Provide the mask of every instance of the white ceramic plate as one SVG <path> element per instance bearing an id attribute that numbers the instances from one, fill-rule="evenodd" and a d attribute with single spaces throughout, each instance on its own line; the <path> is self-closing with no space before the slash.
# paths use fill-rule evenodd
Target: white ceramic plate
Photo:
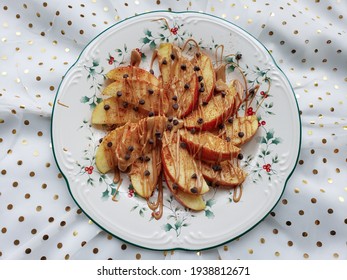
<path id="1" fill-rule="evenodd" d="M 127 19 L 107 29 L 93 40 L 83 51 L 76 62 L 66 74 L 59 88 L 54 105 L 52 121 L 52 138 L 54 154 L 59 167 L 66 180 L 71 195 L 82 210 L 97 224 L 103 229 L 121 239 L 141 247 L 159 250 L 179 249 L 192 250 L 200 250 L 214 247 L 233 240 L 250 230 L 269 214 L 280 198 L 297 161 L 300 146 L 301 128 L 297 104 L 291 87 L 287 79 L 263 45 L 245 31 L 227 21 L 205 14 L 189 12 L 176 13 L 162 12 L 153 12 Z M 104 85 L 104 75 L 115 66 L 129 63 L 131 49 L 138 48 L 143 55 L 142 67 L 148 68 L 153 50 L 162 42 L 169 41 L 181 46 L 189 37 L 194 38 L 202 49 L 210 53 L 212 58 L 219 45 L 224 45 L 224 55 L 235 54 L 226 59 L 236 62 L 235 55 L 241 53 L 242 57 L 238 62 L 248 81 L 249 87 L 259 84 L 263 95 L 258 94 L 253 104 L 254 110 L 264 94 L 268 95 L 257 112 L 260 126 L 256 136 L 242 148 L 244 156 L 242 164 L 249 174 L 243 186 L 243 194 L 239 203 L 233 202 L 233 190 L 212 189 L 205 197 L 207 204 L 205 211 L 197 213 L 185 209 L 172 198 L 168 190 L 164 191 L 164 214 L 160 220 L 152 219 L 145 200 L 134 195 L 127 176 L 119 188 L 112 182 L 113 174 L 100 174 L 95 167 L 95 151 L 100 139 L 106 132 L 89 125 L 93 107 L 102 99 L 100 92 Z M 228 78 L 240 78 L 239 71 L 233 67 L 229 67 Z"/>

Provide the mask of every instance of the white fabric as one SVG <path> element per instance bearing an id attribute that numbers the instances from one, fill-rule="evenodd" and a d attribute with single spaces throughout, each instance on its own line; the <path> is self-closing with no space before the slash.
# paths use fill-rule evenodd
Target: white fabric
<path id="1" fill-rule="evenodd" d="M 82 2 L 68 1 L 2 0 L 0 4 L 0 235 L 0 259 L 229 259 L 347 259 L 347 187 L 346 183 L 347 139 L 346 103 L 347 91 L 347 23 L 347 1 L 262 1 L 258 0 L 210 1 L 125 1 L 90 0 Z M 173 11 L 195 10 L 213 14 L 226 19 L 240 26 L 259 39 L 272 53 L 278 64 L 290 80 L 295 91 L 302 115 L 302 146 L 298 165 L 288 183 L 282 198 L 271 214 L 255 228 L 237 240 L 219 247 L 201 252 L 160 252 L 142 249 L 125 243 L 100 230 L 76 206 L 56 165 L 52 154 L 50 132 L 50 119 L 53 101 L 61 78 L 77 58 L 84 46 L 101 31 L 122 19 L 142 12 L 169 9 Z"/>

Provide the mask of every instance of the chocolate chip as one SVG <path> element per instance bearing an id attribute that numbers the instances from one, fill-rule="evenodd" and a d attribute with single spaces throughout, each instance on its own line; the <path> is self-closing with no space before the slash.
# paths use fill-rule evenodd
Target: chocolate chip
<path id="1" fill-rule="evenodd" d="M 240 138 L 244 137 L 244 132 L 239 132 L 238 135 Z"/>
<path id="2" fill-rule="evenodd" d="M 186 83 L 184 86 L 184 90 L 185 88 L 186 90 L 190 88 L 190 85 Z"/>
<path id="3" fill-rule="evenodd" d="M 194 66 L 194 71 L 200 71 L 200 67 L 198 66 Z"/>
<path id="4" fill-rule="evenodd" d="M 144 157 L 142 156 L 141 155 L 138 159 L 142 162 L 144 161 Z"/>
<path id="5" fill-rule="evenodd" d="M 163 59 L 162 63 L 163 65 L 167 65 L 167 60 L 165 59 Z"/>
<path id="6" fill-rule="evenodd" d="M 117 91 L 117 97 L 121 97 L 122 95 L 122 91 Z"/>
<path id="7" fill-rule="evenodd" d="M 156 130 L 155 135 L 157 138 L 161 138 L 161 134 L 158 130 L 157 132 Z"/>
<path id="8" fill-rule="evenodd" d="M 173 129 L 173 125 L 172 124 L 168 124 L 167 126 L 167 130 L 171 131 Z"/>
<path id="9" fill-rule="evenodd" d="M 201 54 L 202 53 L 198 52 L 195 54 L 198 59 L 201 55 Z"/>
<path id="10" fill-rule="evenodd" d="M 148 92 L 151 96 L 154 92 L 154 90 L 152 89 L 148 89 Z"/>
<path id="11" fill-rule="evenodd" d="M 108 142 L 107 145 L 108 147 L 112 147 L 113 143 L 112 142 Z"/>
<path id="12" fill-rule="evenodd" d="M 128 106 L 128 102 L 124 101 L 122 105 L 123 105 L 123 108 L 127 108 Z"/>
<path id="13" fill-rule="evenodd" d="M 191 134 L 195 134 L 196 133 L 196 129 L 194 128 L 193 127 L 190 131 Z"/>
<path id="14" fill-rule="evenodd" d="M 134 147 L 130 145 L 129 147 L 128 145 L 128 151 L 132 152 L 133 150 L 134 152 Z"/>
<path id="15" fill-rule="evenodd" d="M 149 156 L 145 156 L 144 159 L 144 161 L 148 162 L 149 160 L 150 162 L 150 157 Z"/>
<path id="16" fill-rule="evenodd" d="M 168 121 L 171 122 L 173 121 L 173 117 L 171 115 L 169 118 L 168 116 Z"/>
<path id="17" fill-rule="evenodd" d="M 179 124 L 179 122 L 176 118 L 175 120 L 174 118 L 173 123 L 175 126 Z"/>
<path id="18" fill-rule="evenodd" d="M 103 139 L 104 138 L 100 138 L 99 141 L 99 143 L 102 143 Z"/>
<path id="19" fill-rule="evenodd" d="M 203 101 L 202 104 L 204 106 L 208 105 L 208 102 L 207 101 Z"/>
<path id="20" fill-rule="evenodd" d="M 172 105 L 172 108 L 175 110 L 177 110 L 179 107 L 180 106 L 176 103 Z"/>
<path id="21" fill-rule="evenodd" d="M 243 156 L 240 152 L 240 154 L 238 154 L 237 158 L 240 160 L 244 159 L 243 158 Z"/>
<path id="22" fill-rule="evenodd" d="M 150 111 L 148 114 L 149 117 L 153 117 L 154 116 L 154 112 Z"/>
<path id="23" fill-rule="evenodd" d="M 232 124 L 233 122 L 233 118 L 231 117 L 228 119 L 228 123 Z"/>
<path id="24" fill-rule="evenodd" d="M 144 173 L 145 176 L 149 176 L 150 175 L 150 171 L 149 170 L 145 170 Z"/>
<path id="25" fill-rule="evenodd" d="M 149 72 L 152 74 L 154 74 L 153 68 L 152 70 L 151 68 Z"/>
<path id="26" fill-rule="evenodd" d="M 221 94 L 222 98 L 225 98 L 226 94 L 226 92 L 222 91 Z"/>
<path id="27" fill-rule="evenodd" d="M 192 187 L 190 190 L 190 192 L 194 194 L 198 193 L 198 189 L 196 187 Z"/>
<path id="28" fill-rule="evenodd" d="M 203 119 L 201 118 L 200 117 L 197 121 L 198 124 L 202 124 L 203 123 Z"/>
<path id="29" fill-rule="evenodd" d="M 177 190 L 178 189 L 178 185 L 175 183 L 173 183 L 172 186 L 173 190 Z"/>
<path id="30" fill-rule="evenodd" d="M 185 71 L 187 68 L 185 64 L 182 64 L 181 67 L 181 69 Z"/>
<path id="31" fill-rule="evenodd" d="M 184 149 L 188 148 L 187 147 L 187 144 L 184 142 L 180 142 L 180 147 Z"/>
<path id="32" fill-rule="evenodd" d="M 195 173 L 193 173 L 191 177 L 193 179 L 197 179 L 197 174 Z"/>
<path id="33" fill-rule="evenodd" d="M 223 129 L 225 127 L 224 123 L 222 123 L 218 125 L 219 130 L 220 129 Z"/>
<path id="34" fill-rule="evenodd" d="M 204 87 L 200 87 L 199 90 L 199 92 L 204 92 L 205 90 L 205 88 Z"/>
<path id="35" fill-rule="evenodd" d="M 124 74 L 123 77 L 125 79 L 129 77 L 129 75 L 128 74 Z"/>
<path id="36" fill-rule="evenodd" d="M 139 108 L 136 106 L 134 106 L 133 109 L 135 112 L 138 112 Z"/>
<path id="37" fill-rule="evenodd" d="M 110 109 L 110 105 L 106 104 L 105 106 L 104 104 L 104 110 L 106 110 L 106 111 Z"/>
<path id="38" fill-rule="evenodd" d="M 174 60 L 176 59 L 174 58 L 176 58 L 174 54 L 172 53 L 170 56 L 171 59 Z"/>
<path id="39" fill-rule="evenodd" d="M 212 168 L 215 172 L 223 170 L 222 169 L 222 167 L 220 166 L 221 165 L 215 164 L 211 166 L 213 167 Z"/>
<path id="40" fill-rule="evenodd" d="M 140 105 L 144 105 L 145 104 L 145 100 L 144 99 L 140 99 L 139 102 Z"/>
<path id="41" fill-rule="evenodd" d="M 199 75 L 198 77 L 198 81 L 201 82 L 203 80 L 203 76 Z"/>
<path id="42" fill-rule="evenodd" d="M 224 139 L 228 142 L 232 141 L 230 140 L 232 139 L 228 136 Z"/>
<path id="43" fill-rule="evenodd" d="M 124 158 L 125 160 L 129 160 L 130 158 L 130 154 L 127 153 Z"/>
<path id="44" fill-rule="evenodd" d="M 150 139 L 149 138 L 148 143 L 152 145 L 153 143 L 154 145 L 154 140 L 152 139 Z"/>
<path id="45" fill-rule="evenodd" d="M 178 98 L 175 94 L 172 98 L 172 100 L 177 101 Z"/>

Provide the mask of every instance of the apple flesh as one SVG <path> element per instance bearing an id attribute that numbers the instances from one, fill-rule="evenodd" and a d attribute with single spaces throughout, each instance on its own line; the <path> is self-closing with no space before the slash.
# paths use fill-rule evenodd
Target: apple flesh
<path id="1" fill-rule="evenodd" d="M 122 103 L 118 97 L 113 96 L 104 100 L 98 104 L 94 109 L 92 113 L 91 123 L 95 125 L 116 125 L 118 126 L 123 125 L 127 122 L 135 123 L 143 118 L 147 117 L 149 112 L 144 110 L 137 110 L 132 104 L 129 109 L 128 107 L 125 109 Z"/>
<path id="2" fill-rule="evenodd" d="M 189 154 L 188 150 L 180 145 L 181 143 L 180 138 L 178 133 L 173 133 L 165 132 L 163 138 L 162 155 L 162 159 L 163 167 L 166 173 L 169 177 L 175 184 L 175 188 L 182 190 L 184 192 L 189 193 L 194 195 L 203 194 L 207 192 L 209 188 L 201 173 L 200 168 L 201 162 L 194 159 L 192 155 Z"/>
<path id="3" fill-rule="evenodd" d="M 188 149 L 191 154 L 197 159 L 206 161 L 211 162 L 219 162 L 232 159 L 236 157 L 240 152 L 240 148 L 236 147 L 231 143 L 209 132 L 198 132 L 193 134 L 189 131 L 185 130 L 180 130 L 180 136 L 182 141 L 187 144 Z"/>
<path id="4" fill-rule="evenodd" d="M 142 119 L 137 123 L 126 123 L 125 125 L 114 130 L 104 137 L 97 150 L 96 155 L 96 166 L 101 173 L 105 173 L 116 167 L 121 171 L 125 172 L 140 156 L 151 151 L 161 143 L 161 138 L 167 126 L 167 118 L 163 116 L 155 116 L 153 117 L 149 117 Z"/>
<path id="5" fill-rule="evenodd" d="M 240 146 L 244 144 L 253 138 L 257 131 L 259 126 L 258 121 L 258 119 L 256 115 L 250 115 L 252 116 L 238 117 L 231 119 L 225 123 L 225 134 L 222 136 L 226 139 L 230 140 L 231 143 L 236 146 Z"/>
<path id="6" fill-rule="evenodd" d="M 196 73 L 198 77 L 199 87 L 199 102 L 198 104 L 202 105 L 209 102 L 213 95 L 215 86 L 216 78 L 213 66 L 212 61 L 209 56 L 202 52 L 197 52 L 192 60 L 193 68 Z"/>
<path id="7" fill-rule="evenodd" d="M 132 165 L 129 175 L 131 183 L 134 188 L 135 192 L 140 196 L 146 199 L 152 196 L 153 191 L 157 185 L 158 181 L 161 170 L 161 158 L 160 147 L 155 147 L 157 148 L 153 149 L 148 153 L 144 155 L 139 157 Z"/>
<path id="8" fill-rule="evenodd" d="M 201 166 L 201 171 L 205 179 L 210 182 L 215 186 L 231 187 L 235 187 L 241 185 L 244 181 L 246 177 L 246 173 L 240 168 L 232 164 L 231 161 L 225 161 L 218 164 L 211 163 L 207 163 L 203 162 Z"/>
<path id="9" fill-rule="evenodd" d="M 178 189 L 174 188 L 175 184 L 176 183 L 172 181 L 165 171 L 164 173 L 164 177 L 167 185 L 173 196 L 181 205 L 194 211 L 201 211 L 205 209 L 206 205 L 206 203 L 203 198 L 202 195 L 197 195 L 184 192 Z"/>
<path id="10" fill-rule="evenodd" d="M 165 93 L 162 88 L 154 85 L 148 82 L 143 80 L 123 78 L 122 80 L 114 82 L 110 84 L 103 90 L 102 94 L 104 95 L 117 97 L 121 101 L 124 108 L 128 108 L 130 104 L 137 107 L 140 110 L 145 110 L 149 112 L 153 112 L 155 114 L 165 114 L 169 109 L 169 101 Z"/>
<path id="11" fill-rule="evenodd" d="M 209 131 L 217 128 L 223 123 L 231 116 L 233 115 L 235 107 L 234 102 L 236 94 L 235 87 L 225 88 L 225 91 L 218 93 L 220 94 L 213 95 L 211 99 L 208 104 L 204 105 L 198 105 L 198 108 L 185 118 L 184 123 L 185 127 L 190 130 L 192 129 L 196 130 Z"/>
<path id="12" fill-rule="evenodd" d="M 163 43 L 158 47 L 157 54 L 159 66 L 161 74 L 162 84 L 165 91 L 166 92 L 170 102 L 170 110 L 168 114 L 182 118 L 188 115 L 196 106 L 198 99 L 198 78 L 195 72 L 192 64 L 187 58 L 183 57 L 179 48 L 169 43 Z"/>
<path id="13" fill-rule="evenodd" d="M 106 75 L 107 78 L 115 81 L 119 81 L 123 80 L 126 75 L 128 76 L 128 79 L 146 81 L 155 86 L 158 87 L 160 86 L 160 82 L 158 78 L 153 74 L 146 70 L 135 66 L 121 66 L 109 71 Z"/>

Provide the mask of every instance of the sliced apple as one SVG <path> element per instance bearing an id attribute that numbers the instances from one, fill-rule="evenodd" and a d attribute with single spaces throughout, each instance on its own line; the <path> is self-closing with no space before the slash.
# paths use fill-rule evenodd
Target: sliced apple
<path id="1" fill-rule="evenodd" d="M 162 88 L 154 85 L 147 81 L 134 79 L 123 78 L 122 80 L 114 82 L 110 84 L 103 90 L 102 94 L 109 96 L 115 96 L 121 100 L 124 107 L 127 108 L 129 104 L 136 106 L 141 109 L 158 114 L 162 114 L 168 112 L 169 108 L 169 101 L 167 97 Z"/>
<path id="2" fill-rule="evenodd" d="M 164 173 L 164 177 L 168 187 L 171 192 L 173 196 L 181 205 L 194 211 L 200 211 L 204 210 L 206 206 L 206 202 L 204 200 L 202 195 L 197 195 L 184 192 L 178 189 L 174 188 L 175 184 L 166 173 L 165 171 Z"/>
<path id="3" fill-rule="evenodd" d="M 212 61 L 209 56 L 202 52 L 197 52 L 192 60 L 193 68 L 198 76 L 198 80 L 200 84 L 199 91 L 199 104 L 201 105 L 209 102 L 213 94 L 215 86 L 216 79 Z"/>
<path id="4" fill-rule="evenodd" d="M 231 116 L 234 112 L 234 102 L 236 94 L 236 91 L 234 87 L 229 87 L 231 88 L 226 88 L 226 90 L 216 95 L 213 95 L 211 99 L 207 105 L 198 105 L 198 108 L 185 118 L 184 123 L 185 127 L 189 129 L 200 130 L 212 130 L 216 128 Z"/>
<path id="5" fill-rule="evenodd" d="M 219 162 L 232 159 L 236 157 L 240 152 L 240 148 L 236 147 L 232 143 L 228 142 L 209 132 L 198 132 L 193 134 L 186 130 L 180 130 L 180 136 L 182 141 L 186 143 L 189 151 L 195 158 L 206 161 L 211 162 Z"/>
<path id="6" fill-rule="evenodd" d="M 167 125 L 167 118 L 163 116 L 156 116 L 152 117 L 149 117 L 142 119 L 137 123 L 128 123 L 112 131 L 104 137 L 97 150 L 96 155 L 96 166 L 101 173 L 105 173 L 116 167 L 118 167 L 120 171 L 124 171 L 142 155 L 149 152 L 157 146 L 161 142 L 161 138 Z"/>
<path id="7" fill-rule="evenodd" d="M 146 154 L 137 159 L 132 165 L 131 170 L 129 174 L 130 180 L 137 194 L 144 198 L 148 198 L 151 197 L 154 190 L 157 185 L 159 176 L 161 171 L 161 153 L 160 147 L 157 147 Z"/>
<path id="8" fill-rule="evenodd" d="M 132 105 L 126 108 L 124 108 L 123 104 L 118 97 L 114 96 L 104 100 L 97 105 L 94 109 L 92 114 L 91 123 L 94 124 L 117 125 L 123 125 L 127 122 L 131 122 L 133 123 L 137 122 L 141 119 L 147 117 L 149 112 L 144 110 L 139 110 L 136 106 Z"/>
<path id="9" fill-rule="evenodd" d="M 206 193 L 209 189 L 202 175 L 200 170 L 200 166 L 201 162 L 194 159 L 192 155 L 189 154 L 188 150 L 181 146 L 180 137 L 178 133 L 173 133 L 165 132 L 163 136 L 162 157 L 163 168 L 171 180 L 177 184 L 177 188 L 187 193 L 194 194 L 194 195 Z"/>
<path id="10" fill-rule="evenodd" d="M 125 131 L 131 126 L 137 125 L 128 123 L 123 126 L 117 128 L 108 133 L 102 140 L 102 141 L 97 149 L 95 157 L 95 161 L 97 169 L 102 173 L 106 173 L 116 168 L 118 164 L 117 163 L 117 159 L 115 154 L 115 150 L 117 146 Z"/>
<path id="11" fill-rule="evenodd" d="M 169 114 L 181 118 L 187 116 L 195 107 L 197 103 L 199 94 L 199 87 L 198 78 L 194 70 L 194 68 L 190 60 L 182 56 L 181 51 L 178 47 L 173 45 L 170 43 L 165 43 L 160 45 L 157 51 L 158 62 L 163 86 L 168 96 L 170 103 L 170 109 Z"/>
<path id="12" fill-rule="evenodd" d="M 205 179 L 210 182 L 214 185 L 217 186 L 217 185 L 227 187 L 235 187 L 242 184 L 246 177 L 246 173 L 240 168 L 232 164 L 231 161 L 224 161 L 219 164 L 209 163 L 201 163 L 201 171 Z"/>
<path id="13" fill-rule="evenodd" d="M 112 80 L 116 80 L 120 81 L 124 79 L 125 76 L 128 76 L 127 79 L 135 80 L 139 80 L 146 81 L 153 85 L 158 87 L 160 86 L 160 82 L 158 78 L 154 75 L 145 69 L 134 66 L 128 65 L 130 66 L 121 66 L 116 68 L 109 71 L 106 75 L 107 78 Z"/>
<path id="14" fill-rule="evenodd" d="M 225 125 L 225 133 L 224 138 L 230 140 L 231 143 L 236 146 L 239 146 L 247 142 L 252 139 L 252 138 L 256 133 L 258 129 L 259 125 L 258 124 L 258 119 L 256 115 L 250 115 L 252 116 L 239 117 L 233 118 L 226 122 Z"/>

